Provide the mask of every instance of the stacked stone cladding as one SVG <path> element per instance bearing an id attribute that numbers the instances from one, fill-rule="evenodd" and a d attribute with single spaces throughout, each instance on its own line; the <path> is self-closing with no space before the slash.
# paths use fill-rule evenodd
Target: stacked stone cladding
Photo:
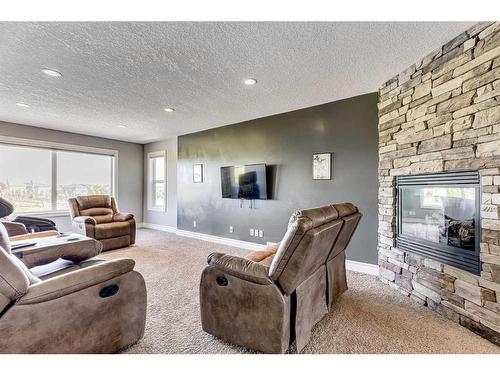
<path id="1" fill-rule="evenodd" d="M 378 205 L 379 214 L 378 245 L 380 279 L 395 289 L 495 343 L 500 346 L 500 22 L 480 22 L 423 58 L 383 84 L 379 91 L 379 182 Z M 481 242 L 480 246 L 481 274 L 477 275 L 396 248 L 396 176 L 462 170 L 478 170 L 481 177 Z"/>

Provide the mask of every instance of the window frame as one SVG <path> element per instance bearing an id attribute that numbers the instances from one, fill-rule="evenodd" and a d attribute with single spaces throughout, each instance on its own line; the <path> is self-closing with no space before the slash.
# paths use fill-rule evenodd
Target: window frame
<path id="1" fill-rule="evenodd" d="M 118 199 L 118 150 L 93 147 L 38 140 L 5 136 L 0 136 L 0 145 L 12 146 L 16 146 L 28 148 L 43 149 L 51 152 L 51 161 L 52 165 L 51 172 L 51 205 L 52 209 L 47 211 L 15 211 L 15 215 L 28 215 L 42 217 L 48 217 L 69 216 L 69 209 L 56 210 L 57 200 L 57 151 L 62 151 L 107 156 L 111 156 L 112 169 L 111 184 L 111 195 Z"/>
<path id="2" fill-rule="evenodd" d="M 161 151 L 156 151 L 147 153 L 147 203 L 148 211 L 167 212 L 167 154 L 165 150 Z M 157 158 L 164 158 L 164 180 L 157 180 L 153 178 L 155 174 L 154 169 L 152 165 L 152 159 Z M 154 186 L 158 183 L 163 183 L 164 193 L 164 205 L 154 205 L 154 200 L 153 196 L 154 192 Z"/>

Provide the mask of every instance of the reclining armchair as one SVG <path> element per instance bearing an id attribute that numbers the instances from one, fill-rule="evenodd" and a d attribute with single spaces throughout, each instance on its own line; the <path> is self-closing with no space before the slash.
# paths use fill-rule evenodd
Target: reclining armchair
<path id="1" fill-rule="evenodd" d="M 138 341 L 144 334 L 146 310 L 146 290 L 143 277 L 134 270 L 134 261 L 130 259 L 118 259 L 107 261 L 91 257 L 99 253 L 102 247 L 96 240 L 94 249 L 87 247 L 78 249 L 72 254 L 70 245 L 62 247 L 48 247 L 45 262 L 43 252 L 37 254 L 36 267 L 30 268 L 11 252 L 11 245 L 4 226 L 0 224 L 0 353 L 114 353 Z M 52 261 L 59 256 L 64 259 Z"/>
<path id="2" fill-rule="evenodd" d="M 49 231 L 58 231 L 55 224 L 51 219 L 23 216 L 18 216 L 11 221 L 5 219 L 14 212 L 14 206 L 8 201 L 0 197 L 0 219 L 3 218 L 2 222 L 6 228 L 9 235 L 10 236 L 24 235 L 29 233 Z"/>
<path id="3" fill-rule="evenodd" d="M 128 246 L 135 243 L 136 225 L 133 214 L 127 213 L 120 213 L 114 198 L 107 195 L 92 195 L 88 196 L 80 196 L 69 199 L 70 212 L 74 231 L 95 239 L 101 242 L 103 246 L 103 250 L 109 250 Z"/>
<path id="4" fill-rule="evenodd" d="M 294 212 L 290 220 L 287 231 L 279 245 L 248 254 L 245 258 L 217 253 L 211 254 L 208 258 L 208 265 L 202 273 L 200 284 L 201 319 L 203 330 L 226 341 L 243 346 L 249 349 L 269 353 L 282 353 L 288 350 L 290 344 L 295 341 L 299 353 L 309 341 L 313 326 L 328 312 L 332 304 L 347 288 L 345 264 L 345 250 L 361 217 L 356 207 L 349 203 L 345 203 Z"/>

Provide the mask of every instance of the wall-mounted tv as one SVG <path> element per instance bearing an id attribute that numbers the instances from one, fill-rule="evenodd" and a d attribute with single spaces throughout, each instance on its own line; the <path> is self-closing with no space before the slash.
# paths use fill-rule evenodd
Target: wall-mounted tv
<path id="1" fill-rule="evenodd" d="M 221 178 L 222 198 L 241 199 L 247 199 L 251 200 L 262 199 L 267 199 L 266 164 L 255 164 L 253 165 L 233 166 L 221 167 Z"/>

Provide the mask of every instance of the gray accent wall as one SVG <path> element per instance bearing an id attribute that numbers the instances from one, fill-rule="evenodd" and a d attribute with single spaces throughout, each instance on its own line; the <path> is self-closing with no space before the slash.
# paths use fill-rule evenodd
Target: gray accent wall
<path id="1" fill-rule="evenodd" d="M 168 227 L 173 230 L 177 227 L 177 136 L 164 141 L 151 143 L 144 145 L 144 199 L 143 203 L 144 211 L 144 224 L 150 224 L 159 225 L 164 227 Z M 148 206 L 148 182 L 149 178 L 148 163 L 148 154 L 157 151 L 166 151 L 166 206 L 164 211 L 150 210 Z"/>
<path id="2" fill-rule="evenodd" d="M 84 146 L 117 150 L 118 154 L 118 202 L 120 210 L 124 212 L 129 212 L 135 215 L 137 222 L 142 222 L 143 214 L 143 152 L 144 146 L 140 144 L 118 141 L 109 139 L 47 129 L 11 123 L 0 122 L 0 135 L 5 136 L 37 140 L 73 145 L 80 145 Z M 59 230 L 66 231 L 71 229 L 69 216 L 51 218 L 57 223 Z"/>
<path id="3" fill-rule="evenodd" d="M 372 93 L 313 107 L 186 135 L 178 137 L 178 162 L 177 221 L 179 229 L 259 243 L 280 241 L 286 230 L 288 219 L 294 210 L 347 201 L 356 204 L 364 216 L 352 240 L 347 253 L 349 260 L 377 264 L 378 119 L 377 112 L 377 93 Z M 265 201 L 254 201 L 254 207 L 250 209 L 250 202 L 246 200 L 241 208 L 239 200 L 221 199 L 220 166 L 266 163 L 268 167 L 268 189 L 272 199 Z M 333 152 L 333 180 L 312 180 L 312 154 L 319 152 Z M 204 183 L 192 183 L 192 168 L 195 163 L 202 163 L 204 167 Z M 264 230 L 264 238 L 252 237 L 248 234 L 251 228 Z M 229 233 L 229 226 L 234 226 L 234 233 Z"/>

